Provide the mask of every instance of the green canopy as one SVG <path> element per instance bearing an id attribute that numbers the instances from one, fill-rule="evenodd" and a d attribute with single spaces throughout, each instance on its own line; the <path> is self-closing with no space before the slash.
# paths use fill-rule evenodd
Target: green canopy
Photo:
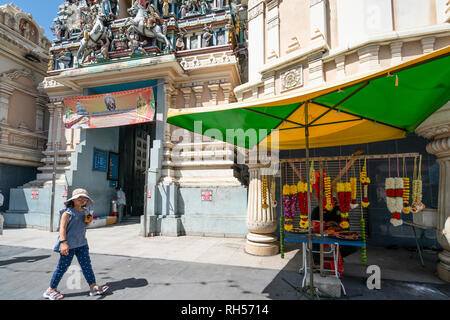
<path id="1" fill-rule="evenodd" d="M 300 90 L 270 98 L 219 106 L 182 109 L 169 109 L 168 123 L 194 132 L 197 120 L 197 133 L 250 149 L 262 142 L 271 145 L 271 132 L 277 131 L 279 135 L 279 149 L 284 150 L 305 148 L 305 125 L 309 125 L 309 147 L 322 147 L 374 142 L 402 138 L 411 133 L 429 116 L 450 100 L 450 55 L 450 45 L 434 52 L 388 68 L 307 90 Z M 244 140 L 235 136 L 239 130 L 248 133 Z M 306 119 L 304 107 L 308 103 L 308 118 Z"/>

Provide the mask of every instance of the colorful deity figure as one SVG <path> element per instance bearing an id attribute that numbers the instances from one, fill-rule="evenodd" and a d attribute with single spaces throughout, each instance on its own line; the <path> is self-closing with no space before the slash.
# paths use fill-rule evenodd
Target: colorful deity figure
<path id="1" fill-rule="evenodd" d="M 185 46 L 183 38 L 183 34 L 179 32 L 178 37 L 176 41 L 176 50 L 179 51 L 183 51 L 185 48 Z"/>
<path id="2" fill-rule="evenodd" d="M 132 55 L 140 53 L 147 54 L 147 53 L 143 47 L 143 46 L 147 44 L 147 41 L 142 41 L 144 42 L 139 41 L 139 35 L 136 33 L 132 33 L 128 35 L 127 38 L 129 41 L 129 47 L 131 50 L 131 54 L 129 55 Z"/>
<path id="3" fill-rule="evenodd" d="M 187 13 L 187 1 L 185 0 L 181 3 L 180 8 L 180 19 L 184 19 Z"/>
<path id="4" fill-rule="evenodd" d="M 206 1 L 207 0 L 200 0 L 200 6 L 201 10 L 200 10 L 203 15 L 207 14 L 208 9 L 208 5 Z"/>
<path id="5" fill-rule="evenodd" d="M 100 6 L 102 10 L 102 11 L 109 20 L 113 20 L 117 17 L 118 11 L 118 5 L 117 0 L 102 0 Z"/>
<path id="6" fill-rule="evenodd" d="M 167 17 L 168 15 L 169 17 L 169 4 L 173 3 L 172 2 L 172 0 L 159 0 L 159 3 L 162 4 L 162 12 L 163 16 Z"/>
<path id="7" fill-rule="evenodd" d="M 188 0 L 188 11 L 191 13 L 198 12 L 200 8 L 199 1 L 197 0 Z"/>
<path id="8" fill-rule="evenodd" d="M 212 25 L 209 25 L 205 24 L 203 29 L 203 33 L 204 32 L 202 37 L 203 37 L 205 47 L 207 47 L 211 46 L 212 42 L 212 37 L 213 39 L 214 32 L 212 28 Z"/>

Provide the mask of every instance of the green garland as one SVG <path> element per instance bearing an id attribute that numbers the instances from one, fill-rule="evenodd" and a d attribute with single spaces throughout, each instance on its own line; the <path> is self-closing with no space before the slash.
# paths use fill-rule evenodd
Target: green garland
<path id="1" fill-rule="evenodd" d="M 280 224 L 279 222 L 280 228 L 280 248 L 281 258 L 284 259 L 284 223 L 283 204 L 281 192 L 282 190 L 282 176 L 280 172 L 280 203 L 281 201 L 280 208 L 281 208 L 280 215 Z"/>
<path id="2" fill-rule="evenodd" d="M 365 267 L 367 264 L 367 256 L 366 239 L 366 232 L 365 221 L 363 217 L 361 220 L 362 239 L 362 240 L 365 245 L 365 246 L 362 247 L 361 252 L 362 259 L 362 263 Z"/>
<path id="3" fill-rule="evenodd" d="M 284 232 L 283 228 L 284 224 L 283 218 L 283 214 L 280 214 L 280 246 L 281 258 L 284 259 Z"/>

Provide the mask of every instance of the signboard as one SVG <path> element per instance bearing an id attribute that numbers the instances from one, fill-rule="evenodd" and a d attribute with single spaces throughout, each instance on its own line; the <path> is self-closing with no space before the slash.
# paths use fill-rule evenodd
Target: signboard
<path id="1" fill-rule="evenodd" d="M 64 121 L 65 127 L 71 129 L 88 128 L 98 128 L 113 127 L 150 122 L 154 121 L 155 113 L 155 104 L 153 87 L 139 89 L 112 93 L 78 97 L 64 99 L 64 104 L 66 108 L 66 113 L 64 117 Z"/>
<path id="2" fill-rule="evenodd" d="M 201 193 L 202 199 L 202 201 L 212 201 L 212 191 L 210 190 L 202 190 L 202 195 Z"/>
<path id="3" fill-rule="evenodd" d="M 94 155 L 93 170 L 98 171 L 107 172 L 108 168 L 108 153 L 109 152 L 94 148 Z"/>
<path id="4" fill-rule="evenodd" d="M 37 190 L 33 190 L 31 194 L 33 200 L 34 199 L 39 199 L 39 191 Z"/>
<path id="5" fill-rule="evenodd" d="M 118 181 L 119 177 L 119 156 L 117 153 L 109 152 L 108 168 L 107 179 L 113 181 Z"/>

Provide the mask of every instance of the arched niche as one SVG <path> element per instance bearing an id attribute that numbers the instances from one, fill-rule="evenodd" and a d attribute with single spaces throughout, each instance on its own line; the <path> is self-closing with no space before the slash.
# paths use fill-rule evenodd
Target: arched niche
<path id="1" fill-rule="evenodd" d="M 18 28 L 17 30 L 22 36 L 31 41 L 34 43 L 39 45 L 39 33 L 38 29 L 33 22 L 32 23 L 29 19 L 23 18 L 19 20 Z"/>

